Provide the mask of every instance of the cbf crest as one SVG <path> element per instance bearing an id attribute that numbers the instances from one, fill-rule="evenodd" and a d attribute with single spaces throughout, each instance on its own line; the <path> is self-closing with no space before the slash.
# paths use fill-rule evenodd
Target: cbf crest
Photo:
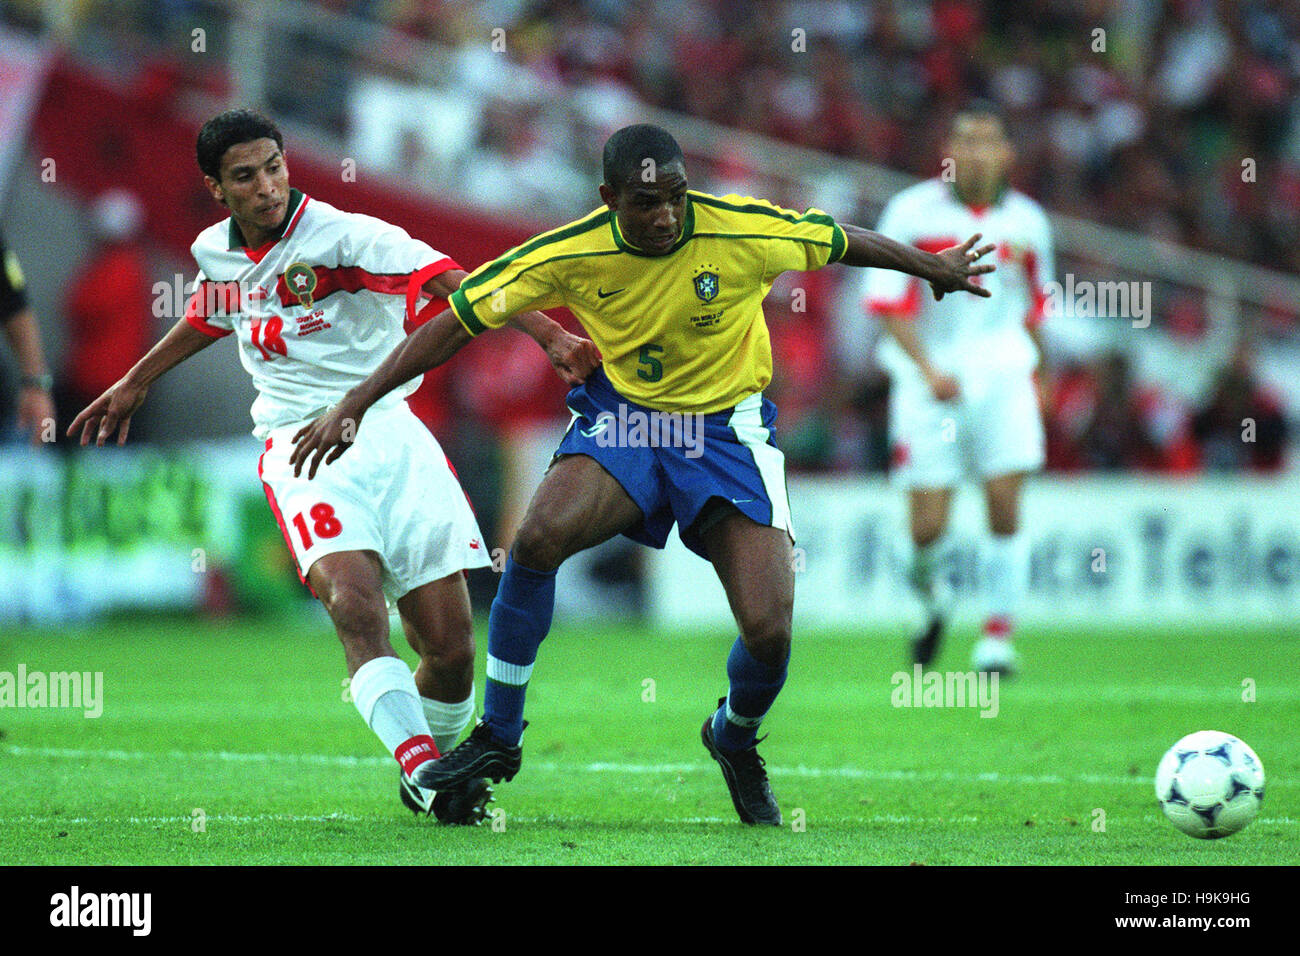
<path id="1" fill-rule="evenodd" d="M 313 296 L 316 289 L 318 280 L 313 268 L 304 262 L 295 262 L 288 267 L 284 273 L 285 281 L 288 291 L 297 298 L 298 302 L 308 310 L 313 309 Z"/>
<path id="2" fill-rule="evenodd" d="M 705 265 L 694 277 L 693 281 L 696 294 L 701 301 L 707 303 L 713 301 L 717 296 L 720 290 L 720 281 L 719 276 L 712 265 Z"/>

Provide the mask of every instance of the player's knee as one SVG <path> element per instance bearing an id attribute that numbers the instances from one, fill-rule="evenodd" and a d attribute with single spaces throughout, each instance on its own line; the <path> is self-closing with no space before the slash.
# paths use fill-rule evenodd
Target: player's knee
<path id="1" fill-rule="evenodd" d="M 408 644 L 412 650 L 422 657 L 424 656 L 424 639 L 417 630 L 405 620 L 403 620 L 403 632 Z"/>
<path id="2" fill-rule="evenodd" d="M 422 641 L 419 651 L 422 660 L 440 673 L 457 674 L 468 670 L 472 673 L 475 657 L 475 647 L 472 618 L 466 617 L 445 622 L 439 633 Z"/>
<path id="3" fill-rule="evenodd" d="M 773 608 L 768 611 L 741 621 L 741 634 L 747 650 L 757 660 L 769 666 L 779 666 L 788 658 L 791 644 L 791 616 L 788 609 Z"/>
<path id="4" fill-rule="evenodd" d="M 475 658 L 474 647 L 472 639 L 468 642 L 461 642 L 447 648 L 441 656 L 438 662 L 441 669 L 448 674 L 457 675 L 468 672 L 472 675 Z"/>
<path id="5" fill-rule="evenodd" d="M 548 521 L 529 519 L 519 528 L 511 551 L 515 562 L 535 571 L 551 571 L 557 569 L 568 555 L 566 551 L 567 537 L 561 529 L 550 526 Z"/>
<path id="6" fill-rule="evenodd" d="M 341 636 L 373 635 L 386 640 L 388 628 L 387 611 L 381 595 L 374 593 L 371 589 L 349 581 L 334 582 L 323 601 L 327 611 Z"/>

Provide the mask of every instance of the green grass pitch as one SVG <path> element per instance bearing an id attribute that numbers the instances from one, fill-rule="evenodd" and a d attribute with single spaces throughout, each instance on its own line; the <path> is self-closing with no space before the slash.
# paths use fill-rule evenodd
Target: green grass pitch
<path id="1" fill-rule="evenodd" d="M 514 782 L 497 786 L 493 825 L 450 829 L 414 817 L 397 802 L 395 765 L 344 698 L 342 656 L 327 622 L 313 612 L 293 617 L 228 623 L 154 619 L 122 621 L 57 634 L 19 629 L 0 638 L 0 671 L 103 671 L 104 711 L 96 720 L 66 709 L 0 709 L 0 864 L 1300 864 L 1300 752 L 1294 735 L 1300 710 L 1300 642 L 1293 628 L 1025 630 L 1018 641 L 1025 672 L 1001 686 L 997 717 L 981 718 L 978 709 L 894 708 L 891 675 L 903 669 L 903 632 L 797 634 L 790 679 L 763 729 L 772 735 L 761 747 L 787 820 L 784 828 L 757 830 L 737 823 L 719 772 L 699 742 L 699 725 L 725 688 L 724 661 L 731 639 L 726 633 L 663 635 L 632 627 L 557 627 L 543 646 L 530 692 L 523 769 Z M 1237 733 L 1259 752 L 1269 777 L 1261 816 L 1246 831 L 1223 841 L 1195 841 L 1169 827 L 1154 801 L 1151 780 L 1158 758 L 1179 736 L 1202 728 Z M 973 633 L 957 631 L 936 665 L 964 671 Z M 481 702 L 485 627 L 479 626 L 478 690 Z M 1255 702 L 1242 701 L 1246 680 L 1254 681 Z"/>

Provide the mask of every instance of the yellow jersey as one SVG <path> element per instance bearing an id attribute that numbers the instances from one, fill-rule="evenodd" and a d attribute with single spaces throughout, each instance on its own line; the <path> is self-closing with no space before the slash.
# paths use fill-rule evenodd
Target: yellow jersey
<path id="1" fill-rule="evenodd" d="M 456 317 L 472 335 L 504 325 L 510 316 L 527 310 L 568 306 L 603 355 L 605 371 L 614 387 L 629 400 L 655 409 L 708 413 L 730 407 L 767 386 L 772 376 L 771 344 L 761 304 L 776 277 L 789 270 L 814 270 L 842 258 L 848 241 L 842 228 L 817 208 L 800 213 L 756 199 L 688 191 L 681 236 L 667 255 L 649 256 L 623 240 L 613 211 L 604 206 L 573 222 L 535 237 L 473 271 L 449 300 Z"/>

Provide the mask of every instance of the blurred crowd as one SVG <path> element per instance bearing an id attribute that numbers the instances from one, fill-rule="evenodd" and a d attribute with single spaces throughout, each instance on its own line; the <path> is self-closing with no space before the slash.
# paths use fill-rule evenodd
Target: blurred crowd
<path id="1" fill-rule="evenodd" d="M 571 108 L 563 97 L 515 98 L 517 79 L 487 47 L 504 30 L 501 52 L 544 89 L 572 88 L 589 116 L 611 116 L 637 102 L 924 177 L 936 173 L 948 118 L 974 95 L 1003 106 L 1018 154 L 1012 180 L 1048 208 L 1296 274 L 1300 266 L 1300 4 L 1281 0 L 459 0 L 313 0 L 313 9 L 391 28 L 381 46 L 320 41 L 311 31 L 286 35 L 265 89 L 272 113 L 337 134 L 360 161 L 373 154 L 406 174 L 437 182 L 455 163 L 470 164 L 461 194 L 472 205 L 572 217 L 595 205 L 592 173 L 606 129 L 575 136 L 572 115 L 558 124 L 553 113 Z M 1191 472 L 1206 469 L 1277 470 L 1286 462 L 1287 422 L 1282 396 L 1261 382 L 1252 336 L 1246 335 L 1205 392 L 1191 401 L 1138 376 L 1129 352 L 1060 353 L 1042 377 L 1050 469 Z M 885 431 L 888 383 L 874 368 L 845 361 L 836 327 L 857 301 L 828 270 L 797 279 L 808 292 L 806 312 L 787 309 L 791 291 L 779 282 L 767 304 L 778 368 L 771 391 L 782 410 L 781 441 L 796 468 L 884 470 L 889 460 Z M 83 31 L 83 46 L 108 50 L 141 45 L 140 36 L 187 44 L 194 22 L 211 23 L 213 44 L 227 42 L 223 5 L 207 0 L 89 1 L 73 5 L 108 32 Z M 455 67 L 482 109 L 468 110 L 448 92 L 409 92 L 419 74 L 401 49 L 404 41 L 431 41 L 455 51 Z M 1159 302 L 1157 323 L 1192 340 L 1210 323 L 1203 300 L 1186 296 Z M 716 192 L 753 181 L 747 158 L 718 154 L 698 179 Z M 234 86 L 229 77 L 166 74 L 167 81 L 225 96 Z M 1292 302 L 1264 322 L 1293 329 L 1297 314 Z M 795 206 L 804 198 L 792 182 L 788 194 L 768 189 L 766 197 Z"/>
<path id="2" fill-rule="evenodd" d="M 482 150 L 474 159 L 487 201 L 543 162 L 566 182 L 594 167 L 592 144 L 553 120 L 555 110 L 524 103 L 519 76 L 501 69 L 502 54 L 539 84 L 563 83 L 599 114 L 629 103 L 647 104 L 784 141 L 925 176 L 937 172 L 940 140 L 950 114 L 975 95 L 1000 103 L 1008 115 L 1019 159 L 1012 179 L 1047 207 L 1297 274 L 1300 265 L 1300 5 L 1289 0 L 308 0 L 326 21 L 338 13 L 387 28 L 399 40 L 330 39 L 304 19 L 274 39 L 284 48 L 272 65 L 266 92 L 275 110 L 345 135 L 374 101 L 358 90 L 358 66 L 414 81 L 421 71 L 399 38 L 433 42 L 455 51 L 458 80 L 490 100 L 483 115 L 470 124 L 451 117 L 429 136 L 449 141 L 468 134 Z M 65 7 L 81 11 L 83 43 L 122 61 L 133 50 L 148 60 L 141 38 L 185 50 L 195 24 L 207 24 L 209 45 L 229 43 L 229 8 L 215 0 L 78 0 Z M 46 9 L 34 0 L 5 0 L 9 17 Z M 200 85 L 229 88 L 206 77 Z"/>
<path id="3" fill-rule="evenodd" d="M 328 6 L 379 18 L 413 35 L 459 45 L 481 41 L 495 26 L 510 30 L 508 54 L 531 69 L 579 87 L 618 86 L 645 103 L 839 155 L 876 162 L 922 176 L 935 174 L 944 120 L 974 94 L 998 102 L 1009 115 L 1020 160 L 1014 178 L 1047 207 L 1293 272 L 1300 272 L 1300 6 L 1280 0 L 617 0 L 546 0 L 464 3 L 441 0 L 325 0 Z M 527 116 L 511 135 L 528 139 Z"/>

